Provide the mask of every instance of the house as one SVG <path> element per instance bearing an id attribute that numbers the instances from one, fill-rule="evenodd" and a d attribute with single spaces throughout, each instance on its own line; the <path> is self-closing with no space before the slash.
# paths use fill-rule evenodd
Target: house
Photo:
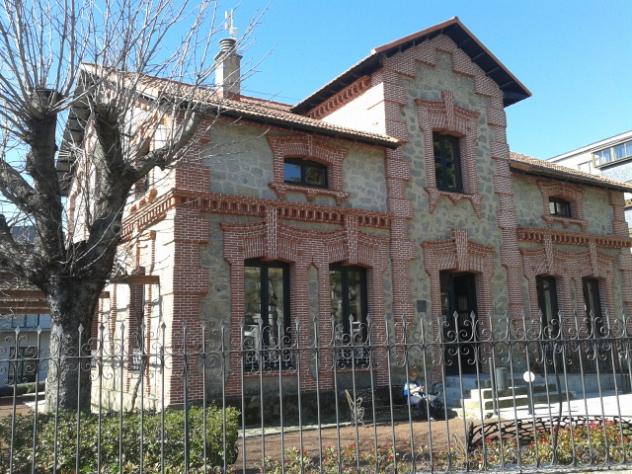
<path id="1" fill-rule="evenodd" d="M 105 341 L 118 341 L 128 355 L 150 354 L 143 374 L 135 362 L 109 379 L 112 403 L 117 404 L 119 388 L 132 396 L 142 376 L 145 400 L 164 398 L 166 404 L 183 403 L 183 376 L 189 376 L 188 398 L 219 395 L 236 396 L 278 384 L 278 377 L 299 390 L 334 389 L 334 376 L 347 377 L 352 364 L 358 373 L 369 370 L 365 351 L 336 354 L 317 367 L 308 349 L 286 358 L 282 349 L 267 358 L 260 355 L 262 348 L 286 347 L 291 341 L 308 348 L 316 335 L 332 337 L 339 343 L 367 340 L 366 324 L 369 314 L 376 338 L 396 320 L 427 327 L 434 338 L 446 329 L 464 329 L 471 313 L 480 329 L 488 331 L 498 318 L 520 321 L 524 313 L 536 328 L 542 311 L 545 321 L 565 328 L 601 315 L 617 315 L 632 310 L 632 258 L 624 209 L 624 194 L 632 185 L 509 152 L 505 108 L 529 97 L 531 92 L 456 18 L 379 47 L 296 105 L 288 105 L 241 95 L 238 56 L 233 39 L 222 40 L 218 58 L 219 86 L 198 99 L 207 104 L 208 120 L 216 120 L 211 131 L 197 133 L 191 157 L 169 172 L 153 172 L 129 201 L 124 220 L 121 266 L 99 308 Z M 176 352 L 187 346 L 232 350 L 224 365 L 199 366 L 174 357 L 161 372 L 157 348 L 163 342 Z M 374 354 L 376 384 L 389 384 L 384 350 Z M 70 188 L 70 219 L 80 220 L 79 189 Z M 446 371 L 454 370 L 457 355 L 441 354 Z M 161 80 L 148 78 L 158 90 Z M 444 368 L 434 365 L 434 377 Z M 466 363 L 463 370 L 476 370 Z"/>
<path id="2" fill-rule="evenodd" d="M 608 177 L 627 182 L 632 181 L 632 130 L 630 130 L 558 155 L 549 159 L 550 162 L 577 169 L 584 172 Z M 632 228 L 632 195 L 626 194 L 626 204 L 625 213 L 628 226 Z"/>
<path id="3" fill-rule="evenodd" d="M 49 313 L 48 304 L 42 292 L 7 272 L 0 272 L 0 389 L 9 385 L 39 382 L 45 381 L 48 371 L 48 363 L 41 363 L 49 358 L 49 344 L 52 327 L 52 322 Z M 28 242 L 33 240 L 35 229 L 30 226 L 14 226 L 11 231 L 15 240 Z"/>
<path id="4" fill-rule="evenodd" d="M 46 380 L 48 369 L 48 364 L 38 362 L 49 358 L 49 345 L 52 323 L 46 309 L 42 314 L 6 314 L 0 315 L 0 388 L 16 384 L 42 382 Z"/>

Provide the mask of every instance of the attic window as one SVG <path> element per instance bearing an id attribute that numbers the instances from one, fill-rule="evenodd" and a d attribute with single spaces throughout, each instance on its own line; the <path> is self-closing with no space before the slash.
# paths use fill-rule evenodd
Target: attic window
<path id="1" fill-rule="evenodd" d="M 293 184 L 313 187 L 328 188 L 327 166 L 313 161 L 294 158 L 288 158 L 284 160 L 284 183 Z"/>
<path id="2" fill-rule="evenodd" d="M 568 218 L 572 217 L 571 207 L 571 203 L 569 201 L 556 197 L 549 197 L 549 213 L 553 216 Z"/>

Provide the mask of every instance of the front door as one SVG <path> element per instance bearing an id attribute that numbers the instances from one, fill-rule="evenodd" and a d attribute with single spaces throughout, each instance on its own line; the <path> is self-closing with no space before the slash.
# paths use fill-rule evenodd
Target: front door
<path id="1" fill-rule="evenodd" d="M 476 371 L 475 360 L 475 353 L 476 345 L 472 342 L 477 318 L 476 288 L 475 277 L 474 273 L 457 273 L 446 271 L 440 273 L 441 285 L 442 313 L 444 322 L 445 360 L 446 374 L 459 374 L 459 364 L 463 373 L 471 373 Z M 474 313 L 474 320 L 470 317 Z"/>

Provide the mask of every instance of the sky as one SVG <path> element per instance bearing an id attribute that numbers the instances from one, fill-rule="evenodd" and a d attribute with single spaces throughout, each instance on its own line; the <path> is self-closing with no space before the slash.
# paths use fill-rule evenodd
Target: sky
<path id="1" fill-rule="evenodd" d="M 456 16 L 479 38 L 532 93 L 531 97 L 507 108 L 509 144 L 512 150 L 541 158 L 547 158 L 625 131 L 632 129 L 632 0 L 547 0 L 387 0 L 319 0 L 238 0 L 223 3 L 220 8 L 235 8 L 235 25 L 243 32 L 249 20 L 264 12 L 242 51 L 248 76 L 243 85 L 243 93 L 290 103 L 297 103 L 368 54 L 375 47 Z"/>

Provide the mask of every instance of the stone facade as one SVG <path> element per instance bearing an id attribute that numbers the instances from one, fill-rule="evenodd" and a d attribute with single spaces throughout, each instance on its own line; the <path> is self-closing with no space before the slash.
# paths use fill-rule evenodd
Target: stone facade
<path id="1" fill-rule="evenodd" d="M 495 318 L 520 318 L 523 312 L 537 317 L 536 275 L 558 277 L 560 308 L 569 314 L 580 309 L 577 304 L 583 276 L 593 276 L 603 283 L 603 306 L 614 314 L 632 309 L 632 265 L 623 212 L 623 185 L 566 176 L 553 177 L 536 165 L 516 162 L 510 155 L 506 139 L 507 92 L 446 34 L 420 36 L 418 41 L 377 59 L 372 69 L 356 81 L 300 113 L 282 112 L 296 119 L 296 128 L 252 119 L 219 119 L 207 135 L 199 134 L 191 157 L 149 188 L 145 196 L 130 201 L 124 228 L 127 280 L 110 284 L 110 300 L 102 302 L 101 316 L 108 339 L 116 342 L 119 323 L 125 321 L 127 341 L 144 320 L 146 344 L 152 346 L 164 336 L 169 347 L 195 346 L 236 347 L 243 335 L 245 307 L 245 261 L 284 262 L 289 267 L 290 317 L 295 340 L 307 346 L 316 334 L 331 334 L 332 311 L 330 269 L 337 263 L 366 269 L 368 310 L 376 332 L 382 332 L 391 314 L 414 325 L 424 322 L 435 337 L 440 337 L 445 317 L 442 307 L 442 274 L 473 274 L 479 325 L 489 330 Z M 217 383 L 222 372 L 208 370 L 204 381 L 200 367 L 189 367 L 189 397 L 218 396 L 221 385 L 231 397 L 263 384 L 276 384 L 277 371 L 259 379 L 259 373 L 241 375 L 239 353 L 233 352 L 224 365 L 225 386 Z M 436 181 L 432 132 L 438 131 L 459 137 L 464 192 L 442 191 Z M 328 186 L 322 189 L 285 182 L 283 165 L 286 158 L 305 159 L 327 167 Z M 308 353 L 300 355 L 300 378 L 287 374 L 286 383 L 294 389 L 335 388 L 332 370 L 317 370 Z M 174 363 L 166 373 L 165 403 L 181 403 L 181 366 Z M 144 388 L 149 399 L 162 396 L 155 368 L 148 368 L 146 374 L 122 373 L 128 392 L 140 375 L 147 377 Z M 554 218 L 548 211 L 549 197 L 563 197 L 572 204 L 573 218 Z M 394 147 L 372 143 L 361 132 L 380 134 L 400 140 Z M 389 381 L 384 360 L 377 360 L 376 382 L 382 386 Z M 304 117 L 311 117 L 323 123 L 323 130 L 300 129 Z M 359 129 L 357 137 L 329 132 L 339 126 Z M 207 333 L 196 329 L 202 320 L 214 329 Z M 457 20 L 448 26 L 463 28 Z"/>

